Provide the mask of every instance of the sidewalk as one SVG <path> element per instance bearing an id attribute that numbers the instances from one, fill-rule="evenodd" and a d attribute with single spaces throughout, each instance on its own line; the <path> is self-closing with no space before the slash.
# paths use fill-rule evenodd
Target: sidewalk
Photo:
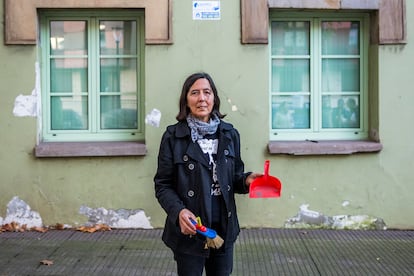
<path id="1" fill-rule="evenodd" d="M 379 275 L 414 275 L 414 230 L 410 231 L 309 230 L 285 229 L 243 229 L 236 244 L 233 275 L 257 276 L 262 275 Z M 84 233 L 72 230 L 55 230 L 44 233 L 32 232 L 8 232 L 0 233 L 0 276 L 21 275 L 177 275 L 171 251 L 161 242 L 162 229 L 150 230 L 134 230 L 130 229 L 91 233 Z M 45 264 L 40 263 L 45 259 Z"/>

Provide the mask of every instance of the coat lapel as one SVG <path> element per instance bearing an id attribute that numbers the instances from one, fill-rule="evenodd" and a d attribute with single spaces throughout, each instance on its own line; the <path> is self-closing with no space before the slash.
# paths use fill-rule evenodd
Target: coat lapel
<path id="1" fill-rule="evenodd" d="M 207 167 L 209 166 L 208 160 L 207 160 L 200 147 L 196 142 L 192 142 L 190 136 L 190 131 L 188 125 L 184 122 L 179 122 L 177 128 L 176 133 L 176 137 L 179 138 L 183 138 L 187 136 L 189 142 L 186 151 L 186 153 L 190 158 L 195 160 L 199 162 L 203 165 Z"/>
<path id="2" fill-rule="evenodd" d="M 209 163 L 206 157 L 202 151 L 200 147 L 197 143 L 191 142 L 190 142 L 187 149 L 186 154 L 187 152 L 188 156 L 195 160 L 199 162 L 203 165 L 207 167 L 209 167 Z"/>

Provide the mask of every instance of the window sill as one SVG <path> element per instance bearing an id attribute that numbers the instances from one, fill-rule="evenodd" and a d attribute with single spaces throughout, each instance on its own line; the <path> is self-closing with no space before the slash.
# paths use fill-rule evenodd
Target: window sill
<path id="1" fill-rule="evenodd" d="M 146 146 L 144 143 L 134 142 L 42 142 L 34 148 L 34 152 L 35 156 L 40 158 L 45 157 L 91 157 L 114 156 L 142 156 L 147 154 Z"/>
<path id="2" fill-rule="evenodd" d="M 372 141 L 308 141 L 270 141 L 268 145 L 268 149 L 270 154 L 277 154 L 300 155 L 347 155 L 357 153 L 369 153 L 378 152 L 382 150 L 382 144 L 378 142 Z"/>

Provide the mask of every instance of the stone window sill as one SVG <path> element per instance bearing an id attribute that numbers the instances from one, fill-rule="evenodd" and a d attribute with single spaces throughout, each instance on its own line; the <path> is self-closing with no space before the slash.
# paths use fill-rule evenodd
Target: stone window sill
<path id="1" fill-rule="evenodd" d="M 116 156 L 141 156 L 146 155 L 147 149 L 144 143 L 129 141 L 127 142 L 43 142 L 37 145 L 34 149 L 34 155 L 39 158 L 46 157 L 93 157 Z"/>
<path id="2" fill-rule="evenodd" d="M 308 140 L 304 141 L 270 141 L 268 145 L 269 154 L 305 155 L 348 155 L 358 153 L 369 153 L 378 152 L 382 150 L 382 144 L 378 142 L 372 141 L 313 141 Z"/>

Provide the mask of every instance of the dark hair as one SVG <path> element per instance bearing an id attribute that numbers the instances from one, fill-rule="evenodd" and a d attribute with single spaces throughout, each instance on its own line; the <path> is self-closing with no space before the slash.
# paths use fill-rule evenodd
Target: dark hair
<path id="1" fill-rule="evenodd" d="M 185 81 L 183 85 L 180 97 L 179 104 L 179 112 L 175 118 L 179 121 L 185 121 L 190 112 L 190 110 L 187 105 L 187 95 L 192 85 L 199 79 L 203 78 L 208 80 L 212 89 L 214 96 L 214 103 L 213 108 L 211 113 L 217 115 L 221 119 L 225 117 L 225 114 L 221 114 L 219 110 L 220 106 L 220 99 L 218 95 L 217 89 L 214 82 L 209 74 L 202 72 L 198 72 L 200 73 L 195 73 L 189 76 Z"/>

